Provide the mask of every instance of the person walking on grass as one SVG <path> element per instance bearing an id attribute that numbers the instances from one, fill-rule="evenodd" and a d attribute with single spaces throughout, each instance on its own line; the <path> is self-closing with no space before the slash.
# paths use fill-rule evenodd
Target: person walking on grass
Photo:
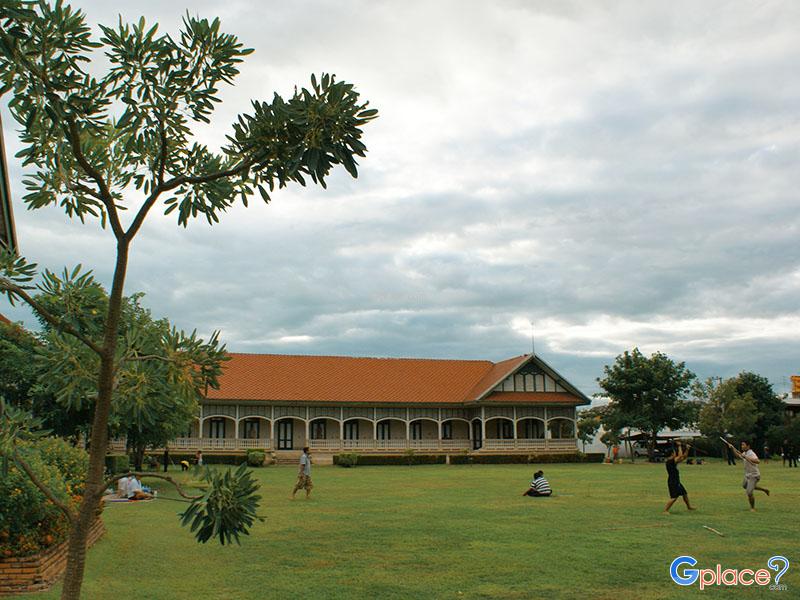
<path id="1" fill-rule="evenodd" d="M 680 477 L 677 464 L 686 460 L 689 450 L 689 444 L 683 447 L 679 440 L 666 462 L 666 468 L 668 475 L 668 488 L 670 499 L 664 509 L 664 514 L 669 514 L 669 510 L 680 496 L 686 505 L 688 510 L 696 510 L 696 507 L 691 506 L 688 496 L 688 493 L 680 481 Z"/>
<path id="2" fill-rule="evenodd" d="M 306 499 L 309 499 L 313 486 L 311 475 L 311 460 L 308 447 L 303 447 L 303 452 L 300 458 L 299 467 L 298 479 L 292 492 L 291 498 L 294 499 L 298 490 L 305 489 L 306 493 Z"/>
<path id="3" fill-rule="evenodd" d="M 758 486 L 760 480 L 759 459 L 755 452 L 752 449 L 748 441 L 741 441 L 741 452 L 737 450 L 730 444 L 728 444 L 738 458 L 742 458 L 744 465 L 744 479 L 742 485 L 746 492 L 750 506 L 750 510 L 755 512 L 755 506 L 754 491 L 757 490 L 764 492 L 767 496 L 771 495 L 769 489 Z"/>

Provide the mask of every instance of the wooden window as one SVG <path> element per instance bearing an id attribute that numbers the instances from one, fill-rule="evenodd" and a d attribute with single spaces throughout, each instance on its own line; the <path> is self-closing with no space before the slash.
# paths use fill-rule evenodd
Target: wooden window
<path id="1" fill-rule="evenodd" d="M 377 440 L 391 440 L 391 423 L 388 421 L 382 421 L 377 424 Z"/>
<path id="2" fill-rule="evenodd" d="M 210 421 L 210 438 L 225 438 L 225 425 L 226 419 L 222 418 L 212 418 Z"/>
<path id="3" fill-rule="evenodd" d="M 324 420 L 316 420 L 311 422 L 311 439 L 318 440 L 322 440 L 327 438 L 327 427 L 326 429 L 327 422 Z"/>
<path id="4" fill-rule="evenodd" d="M 497 419 L 497 430 L 499 439 L 513 439 L 513 422 L 508 420 L 502 419 Z"/>
<path id="5" fill-rule="evenodd" d="M 359 420 L 345 421 L 344 434 L 346 440 L 355 440 L 359 439 Z"/>
<path id="6" fill-rule="evenodd" d="M 423 425 L 421 421 L 418 421 L 411 423 L 411 440 L 422 440 L 422 427 Z"/>
<path id="7" fill-rule="evenodd" d="M 260 419 L 248 419 L 244 421 L 244 439 L 258 439 L 260 436 Z"/>
<path id="8" fill-rule="evenodd" d="M 442 423 L 442 440 L 449 440 L 453 439 L 452 436 L 452 424 L 451 420 L 446 422 Z"/>

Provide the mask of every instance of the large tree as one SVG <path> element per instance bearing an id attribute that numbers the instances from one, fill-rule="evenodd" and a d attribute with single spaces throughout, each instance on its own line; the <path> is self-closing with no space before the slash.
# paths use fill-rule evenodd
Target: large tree
<path id="1" fill-rule="evenodd" d="M 11 405 L 34 414 L 42 421 L 44 427 L 59 436 L 76 438 L 81 434 L 87 433 L 91 418 L 91 411 L 86 407 L 77 410 L 59 403 L 56 394 L 47 390 L 48 386 L 42 383 L 42 365 L 38 362 L 46 345 L 44 335 L 31 332 L 16 324 L 0 324 L 0 396 Z"/>
<path id="2" fill-rule="evenodd" d="M 698 425 L 702 433 L 707 437 L 732 436 L 738 439 L 748 439 L 753 447 L 761 449 L 768 440 L 770 429 L 782 426 L 784 409 L 782 400 L 775 392 L 767 379 L 751 372 L 743 372 L 736 376 L 716 384 L 712 379 L 696 387 L 696 395 L 703 401 L 699 416 Z"/>
<path id="3" fill-rule="evenodd" d="M 148 309 L 140 305 L 144 294 L 138 293 L 123 299 L 118 337 L 118 347 L 127 349 L 119 357 L 109 430 L 112 435 L 126 438 L 137 470 L 141 470 L 144 455 L 147 447 L 160 447 L 186 430 L 199 410 L 198 400 L 218 374 L 217 365 L 224 356 L 224 348 L 217 348 L 216 337 L 208 344 L 200 343 L 191 352 L 183 351 L 182 358 L 192 360 L 199 353 L 203 361 L 186 363 L 185 374 L 192 377 L 171 376 L 176 360 L 170 354 L 170 346 L 167 342 L 176 332 L 166 319 L 155 320 Z M 43 321 L 43 334 L 35 358 L 39 387 L 48 395 L 56 398 L 62 412 L 86 418 L 84 425 L 88 432 L 96 383 L 98 363 L 94 354 L 84 345 L 62 334 Z M 109 300 L 105 290 L 97 283 L 84 283 L 79 288 L 69 283 L 76 278 L 65 271 L 61 277 L 47 276 L 50 283 L 45 290 L 35 296 L 35 300 L 51 314 L 60 319 L 70 319 L 81 334 L 98 343 L 103 331 L 102 320 Z M 36 404 L 31 412 L 48 422 L 49 415 L 40 413 L 40 406 Z M 212 371 L 203 371 L 210 364 Z"/>
<path id="4" fill-rule="evenodd" d="M 136 24 L 104 27 L 97 42 L 82 13 L 66 5 L 2 0 L 0 4 L 0 94 L 10 94 L 9 108 L 21 128 L 22 149 L 18 155 L 27 170 L 25 203 L 32 209 L 53 205 L 61 206 L 70 218 L 96 219 L 113 234 L 116 250 L 111 288 L 100 343 L 88 338 L 71 322 L 51 315 L 30 296 L 30 283 L 36 276 L 36 266 L 7 252 L 0 256 L 0 288 L 11 300 L 25 300 L 61 334 L 89 347 L 98 362 L 91 448 L 85 497 L 73 519 L 62 598 L 78 599 L 83 578 L 87 535 L 104 489 L 103 469 L 117 370 L 119 330 L 126 273 L 132 243 L 154 207 L 160 203 L 166 214 L 174 213 L 182 227 L 200 215 L 212 224 L 239 198 L 245 205 L 255 190 L 268 202 L 272 191 L 294 181 L 304 186 L 307 178 L 322 185 L 336 164 L 357 177 L 356 156 L 365 156 L 361 127 L 378 114 L 365 106 L 353 86 L 328 75 L 311 78 L 311 89 L 299 89 L 287 99 L 275 94 L 271 101 L 253 101 L 251 113 L 239 115 L 220 153 L 192 139 L 192 126 L 209 122 L 222 84 L 231 84 L 244 57 L 250 53 L 235 36 L 221 32 L 219 22 L 187 16 L 178 35 L 160 35 L 142 19 Z M 109 68 L 100 76 L 85 70 L 102 47 Z M 221 526 L 231 523 L 214 512 Z"/>
<path id="5" fill-rule="evenodd" d="M 688 398 L 695 376 L 682 362 L 676 363 L 663 353 L 657 352 L 648 357 L 642 354 L 637 347 L 618 356 L 613 364 L 604 367 L 605 377 L 598 379 L 599 384 L 611 401 L 609 418 L 619 427 L 636 428 L 649 436 L 649 453 L 652 458 L 659 430 L 667 428 L 677 429 L 694 422 L 697 416 L 697 404 Z"/>

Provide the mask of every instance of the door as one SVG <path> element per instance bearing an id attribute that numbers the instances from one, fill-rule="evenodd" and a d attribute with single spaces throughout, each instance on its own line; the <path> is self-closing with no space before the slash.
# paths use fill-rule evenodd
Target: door
<path id="1" fill-rule="evenodd" d="M 293 447 L 293 421 L 289 420 L 278 421 L 278 450 L 291 450 Z"/>
<path id="2" fill-rule="evenodd" d="M 477 420 L 472 422 L 473 432 L 473 449 L 477 450 L 482 447 L 482 429 L 480 421 Z"/>

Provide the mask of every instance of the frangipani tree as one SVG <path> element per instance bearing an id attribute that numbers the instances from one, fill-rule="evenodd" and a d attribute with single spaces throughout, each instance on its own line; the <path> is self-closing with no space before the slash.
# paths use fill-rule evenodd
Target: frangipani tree
<path id="1" fill-rule="evenodd" d="M 252 101 L 252 111 L 237 118 L 220 153 L 192 139 L 192 127 L 208 122 L 219 99 L 219 86 L 232 83 L 244 57 L 251 53 L 232 35 L 221 32 L 219 22 L 186 16 L 177 35 L 161 34 L 142 19 L 136 24 L 104 27 L 97 41 L 82 14 L 63 3 L 0 0 L 0 90 L 19 126 L 23 149 L 17 154 L 26 170 L 24 200 L 30 209 L 58 205 L 70 218 L 95 219 L 115 237 L 116 253 L 112 280 L 100 342 L 87 337 L 72 321 L 49 314 L 30 294 L 37 266 L 9 253 L 0 255 L 0 290 L 12 301 L 26 301 L 59 333 L 86 345 L 100 360 L 85 499 L 73 521 L 62 598 L 78 598 L 83 577 L 87 533 L 104 489 L 103 470 L 117 365 L 120 316 L 131 243 L 156 206 L 185 226 L 199 216 L 213 224 L 237 199 L 245 204 L 256 190 L 267 203 L 272 192 L 293 182 L 305 185 L 308 180 L 325 187 L 325 179 L 337 164 L 357 177 L 357 157 L 365 156 L 361 127 L 377 116 L 377 110 L 367 108 L 352 85 L 325 74 L 285 99 L 276 94 L 268 101 Z M 225 515 L 237 514 L 237 507 L 223 506 L 211 528 L 237 524 Z M 101 76 L 87 68 L 101 50 L 111 66 Z M 84 285 L 78 273 L 70 284 Z"/>

